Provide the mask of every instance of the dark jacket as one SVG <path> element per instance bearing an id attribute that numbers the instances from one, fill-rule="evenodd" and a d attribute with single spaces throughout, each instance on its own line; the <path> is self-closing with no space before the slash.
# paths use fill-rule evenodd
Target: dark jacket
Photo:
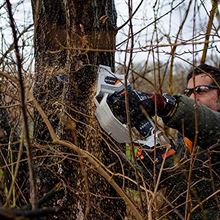
<path id="1" fill-rule="evenodd" d="M 185 96 L 176 96 L 178 104 L 176 111 L 171 118 L 163 118 L 164 121 L 167 126 L 177 129 L 179 133 L 177 141 L 177 153 L 173 157 L 168 159 L 167 162 L 170 166 L 171 169 L 166 171 L 162 182 L 167 187 L 167 197 L 170 203 L 171 211 L 169 215 L 169 219 L 180 219 L 180 214 L 184 218 L 186 209 L 186 201 L 189 201 L 188 205 L 191 215 L 190 219 L 194 219 L 198 220 L 203 219 L 215 220 L 220 219 L 220 164 L 220 144 L 218 144 L 220 137 L 220 113 L 212 110 L 203 105 L 197 105 L 194 100 L 192 100 Z M 184 145 L 183 136 L 187 137 L 195 144 L 194 147 L 193 153 L 188 151 Z M 180 213 L 179 217 L 176 213 Z M 175 167 L 172 170 L 171 166 Z M 174 209 L 172 210 L 171 205 Z"/>
<path id="2" fill-rule="evenodd" d="M 196 140 L 196 144 L 202 148 L 206 149 L 215 144 L 220 140 L 220 113 L 212 110 L 204 105 L 199 105 L 195 103 L 195 101 L 185 96 L 176 96 L 177 102 L 178 102 L 178 106 L 175 112 L 172 117 L 168 119 L 164 118 L 164 121 L 167 126 L 177 129 L 180 133 L 184 133 L 186 137 L 188 137 L 191 141 L 195 142 Z"/>

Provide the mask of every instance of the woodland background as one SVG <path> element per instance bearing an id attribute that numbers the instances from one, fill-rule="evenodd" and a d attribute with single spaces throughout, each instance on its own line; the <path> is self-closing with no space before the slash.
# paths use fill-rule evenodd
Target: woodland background
<path id="1" fill-rule="evenodd" d="M 94 114 L 95 108 L 93 100 L 95 93 L 98 64 L 110 66 L 112 70 L 121 72 L 129 79 L 135 88 L 145 91 L 181 93 L 185 85 L 185 77 L 191 68 L 201 63 L 206 63 L 219 67 L 219 29 L 220 25 L 219 4 L 218 0 L 177 0 L 153 1 L 147 0 L 135 1 L 129 0 L 124 2 L 111 0 L 95 0 L 91 1 L 81 0 L 32 0 L 31 2 L 23 0 L 12 1 L 8 0 L 1 0 L 0 5 L 0 145 L 0 215 L 2 219 L 60 219 L 166 219 L 172 207 L 168 207 L 165 212 L 160 209 L 160 200 L 167 202 L 166 198 L 159 198 L 161 194 L 158 185 L 160 181 L 148 181 L 138 169 L 135 160 L 128 161 L 126 157 L 124 147 L 116 143 L 101 130 Z M 190 218 L 191 209 L 187 211 L 186 219 Z M 62 76 L 66 80 L 58 80 Z"/>

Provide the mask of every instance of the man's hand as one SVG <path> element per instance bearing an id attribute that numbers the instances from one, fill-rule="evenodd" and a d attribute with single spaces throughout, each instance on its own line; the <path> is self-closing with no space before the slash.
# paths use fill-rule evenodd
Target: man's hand
<path id="1" fill-rule="evenodd" d="M 141 109 L 142 107 L 150 116 L 154 116 L 156 114 L 161 117 L 165 117 L 170 115 L 170 112 L 172 112 L 176 102 L 174 97 L 167 94 L 159 95 L 161 94 L 150 93 L 146 93 L 134 90 L 128 90 L 129 108 L 129 110 L 131 118 L 131 122 L 137 121 L 140 116 L 144 114 L 143 113 Z M 126 119 L 125 100 L 125 90 L 121 90 L 123 91 L 117 92 L 108 97 L 108 103 L 111 109 L 114 114 L 122 123 L 126 123 Z"/>

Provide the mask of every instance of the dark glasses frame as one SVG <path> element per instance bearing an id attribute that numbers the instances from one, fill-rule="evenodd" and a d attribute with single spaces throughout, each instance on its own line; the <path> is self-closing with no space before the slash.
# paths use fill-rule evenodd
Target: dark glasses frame
<path id="1" fill-rule="evenodd" d="M 194 92 L 197 94 L 204 92 L 207 92 L 213 89 L 219 89 L 219 87 L 215 84 L 210 84 L 206 85 L 200 85 L 193 88 L 188 88 L 184 89 L 184 95 L 189 96 L 187 97 L 192 96 L 190 95 Z"/>

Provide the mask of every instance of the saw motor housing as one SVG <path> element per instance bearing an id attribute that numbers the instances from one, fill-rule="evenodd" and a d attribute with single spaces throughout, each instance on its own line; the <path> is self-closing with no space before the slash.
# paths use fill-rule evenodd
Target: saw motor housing
<path id="1" fill-rule="evenodd" d="M 95 114 L 99 122 L 101 127 L 115 140 L 119 143 L 130 143 L 131 139 L 129 136 L 129 132 L 126 125 L 127 123 L 125 108 L 124 106 L 122 107 L 115 108 L 114 103 L 120 93 L 125 91 L 125 82 L 123 74 L 116 73 L 112 73 L 110 67 L 102 65 L 100 65 L 98 71 L 98 75 L 97 90 L 95 98 L 96 110 Z M 143 144 L 148 144 L 150 148 L 155 145 L 155 138 L 152 137 L 153 132 L 155 136 L 154 125 L 150 118 L 143 114 L 140 110 L 136 103 L 130 102 L 130 114 L 131 122 L 132 126 L 136 128 L 142 136 L 143 136 L 144 140 L 133 140 Z M 131 86 L 129 82 L 127 82 L 128 90 L 131 91 Z"/>
<path id="2" fill-rule="evenodd" d="M 142 148 L 147 151 L 152 150 L 157 146 L 159 154 L 158 153 L 157 159 L 162 160 L 164 155 L 166 153 L 168 148 L 174 149 L 173 145 L 170 144 L 170 140 L 165 136 L 161 130 L 155 128 L 155 126 L 151 118 L 147 115 L 142 112 L 138 103 L 142 101 L 143 97 L 141 93 L 135 94 L 136 99 L 129 101 L 129 109 L 131 124 L 132 127 L 136 129 L 139 133 L 141 138 L 129 137 L 129 131 L 127 127 L 127 119 L 125 107 L 125 102 L 124 97 L 121 99 L 125 92 L 125 82 L 124 75 L 117 73 L 113 73 L 109 66 L 100 65 L 98 71 L 97 91 L 95 98 L 96 110 L 95 114 L 102 128 L 109 135 L 116 141 L 119 143 L 124 143 L 128 144 L 132 142 L 134 144 Z M 133 91 L 129 82 L 127 82 L 127 92 L 135 92 L 137 91 Z"/>

